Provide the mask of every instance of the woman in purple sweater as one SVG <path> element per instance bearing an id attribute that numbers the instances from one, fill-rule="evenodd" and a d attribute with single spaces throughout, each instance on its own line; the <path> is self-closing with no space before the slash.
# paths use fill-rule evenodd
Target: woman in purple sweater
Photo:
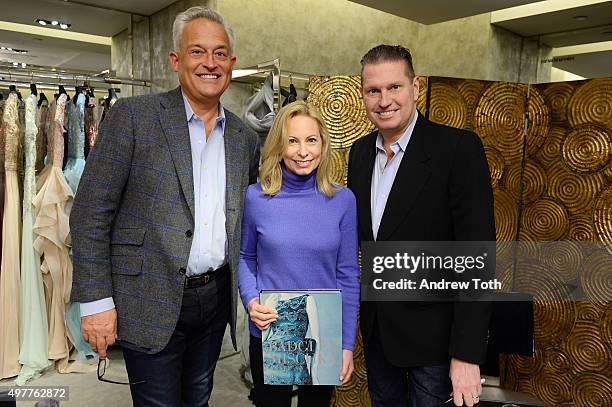
<path id="1" fill-rule="evenodd" d="M 248 187 L 244 209 L 239 271 L 239 286 L 243 303 L 250 317 L 250 357 L 257 406 L 291 406 L 291 386 L 264 385 L 261 335 L 277 319 L 276 309 L 259 304 L 260 290 L 340 289 L 342 297 L 342 370 L 338 372 L 341 383 L 347 383 L 353 371 L 353 353 L 356 331 L 359 296 L 359 273 L 357 255 L 357 219 L 355 198 L 351 191 L 334 184 L 331 179 L 330 144 L 329 133 L 316 108 L 301 100 L 283 107 L 277 115 L 262 151 L 262 163 L 259 176 L 261 182 Z M 328 406 L 334 386 L 300 386 L 298 392 L 298 406 Z"/>

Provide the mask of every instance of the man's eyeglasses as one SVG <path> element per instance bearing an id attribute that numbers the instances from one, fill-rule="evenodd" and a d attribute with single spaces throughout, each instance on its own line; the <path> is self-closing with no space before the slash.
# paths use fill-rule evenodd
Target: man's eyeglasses
<path id="1" fill-rule="evenodd" d="M 97 376 L 99 381 L 105 382 L 113 384 L 128 385 L 135 385 L 142 384 L 146 382 L 146 380 L 144 380 L 133 382 L 121 382 L 103 378 L 104 375 L 106 371 L 106 366 L 107 364 L 106 359 L 99 359 L 99 361 L 97 369 Z"/>

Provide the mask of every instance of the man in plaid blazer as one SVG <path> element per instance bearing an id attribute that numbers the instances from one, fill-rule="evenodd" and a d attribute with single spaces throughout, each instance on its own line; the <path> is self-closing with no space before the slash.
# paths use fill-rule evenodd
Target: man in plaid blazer
<path id="1" fill-rule="evenodd" d="M 122 345 L 130 382 L 135 406 L 206 406 L 212 389 L 212 379 L 226 325 L 230 321 L 232 341 L 235 345 L 236 301 L 237 296 L 236 273 L 239 255 L 241 219 L 245 188 L 256 180 L 259 158 L 258 137 L 233 114 L 220 105 L 220 97 L 230 83 L 231 71 L 236 59 L 233 55 L 231 31 L 218 13 L 202 7 L 193 7 L 177 16 L 173 29 L 174 48 L 169 59 L 179 77 L 180 87 L 167 93 L 120 99 L 104 120 L 94 148 L 90 154 L 76 196 L 70 220 L 74 258 L 72 301 L 81 302 L 82 330 L 85 338 L 104 360 L 106 348 L 116 341 Z"/>

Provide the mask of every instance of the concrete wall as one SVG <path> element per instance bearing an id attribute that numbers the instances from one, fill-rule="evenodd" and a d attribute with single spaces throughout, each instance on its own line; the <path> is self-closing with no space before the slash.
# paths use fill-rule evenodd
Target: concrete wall
<path id="1" fill-rule="evenodd" d="M 218 0 L 218 10 L 229 22 L 236 34 L 236 53 L 238 57 L 237 66 L 248 66 L 280 57 L 282 69 L 295 72 L 322 75 L 337 75 L 358 74 L 360 58 L 368 49 L 379 43 L 410 44 L 417 40 L 420 24 L 358 4 L 344 0 L 296 0 L 292 1 L 260 0 L 245 1 L 241 0 Z"/>
<path id="2" fill-rule="evenodd" d="M 402 44 L 412 50 L 417 74 L 516 82 L 545 82 L 550 80 L 550 66 L 539 64 L 550 51 L 503 29 L 490 25 L 490 13 L 427 26 L 345 0 L 295 0 L 289 1 L 267 0 L 181 0 L 146 19 L 133 23 L 131 40 L 126 31 L 114 37 L 112 49 L 112 66 L 119 74 L 152 80 L 153 87 L 149 89 L 134 87 L 133 94 L 166 91 L 178 85 L 177 79 L 169 64 L 168 53 L 172 47 L 171 29 L 175 14 L 194 5 L 206 5 L 219 11 L 227 20 L 235 32 L 236 42 L 237 67 L 245 67 L 280 57 L 282 70 L 315 75 L 350 75 L 359 73 L 359 60 L 366 51 L 378 43 Z M 250 94 L 248 87 L 232 85 L 232 89 L 224 99 L 225 103 L 235 106 Z"/>

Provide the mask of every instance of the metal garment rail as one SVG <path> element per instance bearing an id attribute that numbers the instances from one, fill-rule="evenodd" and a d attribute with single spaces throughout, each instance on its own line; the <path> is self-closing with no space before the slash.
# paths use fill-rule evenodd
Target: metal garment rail
<path id="1" fill-rule="evenodd" d="M 0 83 L 7 84 L 23 85 L 28 86 L 32 83 L 54 86 L 62 85 L 71 86 L 82 86 L 86 81 L 90 86 L 102 88 L 108 88 L 114 85 L 128 85 L 150 87 L 152 82 L 139 79 L 115 77 L 110 75 L 108 71 L 97 73 L 90 72 L 61 70 L 56 68 L 35 66 L 21 67 L 0 64 Z"/>

